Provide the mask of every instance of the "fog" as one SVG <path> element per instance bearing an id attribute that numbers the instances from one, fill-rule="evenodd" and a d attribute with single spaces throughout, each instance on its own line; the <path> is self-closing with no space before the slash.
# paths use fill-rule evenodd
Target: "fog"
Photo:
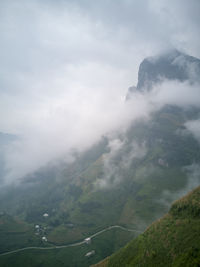
<path id="1" fill-rule="evenodd" d="M 199 143 L 200 141 L 200 119 L 196 119 L 198 120 L 193 120 L 186 122 L 185 127 L 186 125 L 186 127 L 194 136 L 198 141 Z"/>
<path id="2" fill-rule="evenodd" d="M 127 0 L 123 1 L 53 1 L 49 0 L 37 1 L 22 1 L 2 0 L 0 4 L 0 30 L 1 34 L 0 53 L 1 60 L 0 65 L 0 132 L 14 134 L 19 138 L 8 145 L 4 154 L 7 173 L 5 178 L 7 182 L 13 181 L 60 157 L 64 157 L 71 160 L 70 151 L 75 148 L 80 153 L 99 140 L 101 136 L 119 129 L 123 132 L 131 122 L 139 118 L 149 118 L 151 112 L 166 104 L 176 104 L 182 107 L 199 106 L 199 98 L 198 85 L 194 84 L 165 81 L 150 93 L 134 93 L 130 101 L 125 101 L 128 87 L 137 83 L 137 75 L 140 62 L 147 56 L 151 56 L 162 52 L 174 47 L 193 56 L 200 57 L 199 46 L 199 16 L 200 4 L 198 0 L 188 1 L 174 1 L 169 5 L 168 1 L 131 1 Z M 190 68 L 192 76 L 194 70 Z M 196 128 L 190 125 L 192 129 Z"/>
<path id="3" fill-rule="evenodd" d="M 141 144 L 135 143 L 137 142 L 133 142 L 130 144 L 128 143 L 125 137 L 124 137 L 120 139 L 118 138 L 111 138 L 108 143 L 109 152 L 105 153 L 102 160 L 103 162 L 103 175 L 100 180 L 98 178 L 95 184 L 95 188 L 98 190 L 99 189 L 111 188 L 123 180 L 124 177 L 123 172 L 127 170 L 130 166 L 133 161 L 134 160 L 143 158 L 146 154 L 147 150 L 144 142 Z"/>
<path id="4" fill-rule="evenodd" d="M 161 197 L 158 201 L 163 204 L 170 208 L 172 202 L 182 197 L 192 190 L 199 186 L 200 180 L 200 168 L 199 164 L 193 163 L 192 165 L 186 166 L 183 169 L 183 170 L 187 175 L 187 181 L 184 187 L 181 189 L 175 191 L 165 190 L 162 193 Z"/>

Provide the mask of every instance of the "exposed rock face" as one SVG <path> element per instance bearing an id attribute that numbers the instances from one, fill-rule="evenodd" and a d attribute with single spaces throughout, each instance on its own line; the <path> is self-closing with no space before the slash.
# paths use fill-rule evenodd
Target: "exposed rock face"
<path id="1" fill-rule="evenodd" d="M 192 83 L 195 82 L 200 81 L 200 60 L 196 58 L 182 53 L 176 50 L 175 49 L 158 57 L 150 57 L 143 60 L 139 67 L 138 80 L 137 89 L 141 91 L 151 90 L 152 86 L 156 83 L 162 82 L 163 79 L 173 80 L 177 80 L 181 82 L 188 80 Z"/>

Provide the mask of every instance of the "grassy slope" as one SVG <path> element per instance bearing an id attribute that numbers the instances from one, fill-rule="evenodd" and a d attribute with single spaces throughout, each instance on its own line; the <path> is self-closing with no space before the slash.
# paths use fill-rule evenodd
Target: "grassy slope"
<path id="1" fill-rule="evenodd" d="M 89 245 L 85 244 L 77 247 L 66 248 L 50 250 L 32 250 L 24 251 L 4 256 L 0 256 L 0 267 L 10 267 L 14 266 L 25 267 L 29 266 L 30 267 L 40 266 L 45 267 L 63 266 L 70 267 L 76 267 L 78 266 L 85 267 L 97 262 L 111 254 L 112 252 L 117 250 L 124 245 L 132 238 L 136 235 L 134 233 L 126 232 L 120 229 L 112 229 L 111 231 L 105 232 L 101 235 L 95 237 Z M 85 257 L 86 253 L 93 250 L 97 253 L 91 257 Z"/>
<path id="2" fill-rule="evenodd" d="M 168 211 L 168 206 L 160 201 L 163 191 L 167 190 L 175 196 L 178 191 L 186 186 L 187 182 L 187 176 L 181 168 L 186 165 L 190 165 L 193 161 L 198 162 L 200 158 L 200 150 L 198 144 L 191 135 L 187 135 L 182 136 L 177 134 L 177 130 L 181 130 L 185 121 L 182 114 L 177 111 L 172 114 L 165 110 L 154 115 L 151 122 L 138 123 L 126 133 L 127 145 L 124 150 L 120 152 L 119 159 L 119 163 L 122 156 L 131 145 L 133 141 L 139 143 L 145 142 L 147 147 L 147 153 L 143 159 L 134 159 L 129 168 L 124 170 L 120 174 L 123 178 L 120 183 L 109 188 L 100 190 L 95 190 L 93 186 L 97 178 L 101 178 L 103 172 L 102 159 L 102 154 L 106 153 L 107 147 L 106 141 L 104 141 L 80 157 L 76 162 L 69 166 L 58 171 L 52 168 L 39 172 L 31 179 L 29 184 L 20 187 L 19 191 L 10 191 L 4 198 L 0 196 L 0 209 L 16 214 L 29 223 L 33 224 L 48 225 L 47 239 L 54 244 L 67 244 L 75 242 L 110 225 L 117 224 L 140 230 L 144 230 L 148 225 Z M 106 245 L 108 253 L 105 250 L 94 257 L 92 264 L 113 253 L 115 249 L 112 244 L 115 243 L 118 248 L 131 240 L 131 236 L 123 238 L 123 235 L 118 239 L 113 235 L 108 243 L 99 242 L 99 249 L 102 250 Z M 60 260 L 64 258 L 66 262 L 74 258 L 77 262 L 77 266 L 83 266 L 79 263 L 79 250 L 74 249 L 69 255 L 60 253 Z M 32 241 L 29 242 L 30 238 L 26 234 L 26 238 L 18 247 L 32 245 Z M 163 158 L 169 163 L 169 167 L 158 165 L 158 158 Z M 0 238 L 0 244 L 12 249 L 12 242 L 6 242 Z M 42 213 L 49 212 L 49 218 L 44 220 Z M 166 199 L 166 203 L 171 203 L 174 199 Z M 71 222 L 75 227 L 67 227 Z M 52 252 L 45 252 L 50 257 Z M 70 258 L 67 260 L 66 255 Z"/>
<path id="3" fill-rule="evenodd" d="M 109 258 L 95 266 L 102 267 L 141 266 L 192 266 L 190 267 L 200 266 L 200 186 L 193 191 L 173 204 L 168 214 L 151 225 L 145 232 Z"/>
<path id="4" fill-rule="evenodd" d="M 9 215 L 3 214 L 4 215 L 0 215 L 0 253 L 20 248 L 27 246 L 37 246 L 42 245 L 41 238 L 36 237 L 34 233 L 34 226 L 26 223 Z"/>

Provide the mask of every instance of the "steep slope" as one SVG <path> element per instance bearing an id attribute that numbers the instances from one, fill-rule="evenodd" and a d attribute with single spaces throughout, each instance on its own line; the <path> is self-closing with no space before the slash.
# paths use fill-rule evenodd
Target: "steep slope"
<path id="1" fill-rule="evenodd" d="M 154 114 L 151 121 L 138 122 L 131 127 L 124 137 L 119 137 L 115 141 L 121 140 L 122 145 L 120 149 L 116 151 L 114 156 L 109 145 L 114 140 L 105 140 L 80 157 L 77 161 L 68 167 L 58 168 L 48 168 L 40 171 L 16 188 L 10 188 L 9 191 L 2 192 L 0 206 L 3 211 L 10 212 L 21 217 L 30 223 L 40 223 L 44 221 L 43 215 L 46 211 L 49 215 L 48 222 L 53 230 L 63 224 L 73 224 L 83 232 L 87 229 L 94 231 L 100 227 L 105 227 L 114 224 L 125 224 L 140 227 L 139 222 L 143 222 L 144 226 L 150 223 L 163 213 L 167 211 L 168 207 L 165 203 L 158 202 L 162 198 L 169 202 L 173 201 L 180 189 L 187 187 L 188 179 L 188 173 L 187 169 L 182 169 L 183 166 L 188 166 L 195 162 L 199 162 L 200 154 L 199 144 L 195 140 L 191 134 L 180 135 L 178 131 L 184 131 L 184 126 L 185 118 L 179 109 L 173 111 L 168 107 Z M 163 194 L 164 190 L 172 191 L 172 197 L 165 197 Z M 53 231 L 50 236 L 55 242 Z M 109 168 L 104 164 L 109 162 Z M 139 154 L 143 150 L 143 154 Z"/>
<path id="2" fill-rule="evenodd" d="M 176 199 L 200 184 L 199 170 L 200 156 L 200 146 L 198 142 L 185 126 L 186 121 L 199 118 L 200 109 L 190 108 L 186 110 L 176 106 L 166 105 L 161 109 L 151 114 L 148 120 L 139 120 L 131 125 L 126 132 L 119 132 L 112 136 L 103 137 L 99 142 L 88 150 L 81 154 L 74 153 L 74 162 L 68 164 L 63 160 L 51 163 L 23 179 L 19 185 L 0 189 L 0 210 L 32 225 L 32 229 L 38 224 L 45 228 L 48 241 L 45 245 L 60 245 L 72 243 L 82 240 L 86 237 L 112 225 L 119 225 L 134 229 L 141 232 L 150 224 L 168 211 L 170 204 Z M 82 251 L 82 265 L 78 250 L 73 250 L 68 254 L 60 253 L 62 260 L 69 257 L 70 266 L 86 266 L 101 260 L 114 252 L 138 235 L 136 231 L 132 236 L 117 231 L 105 237 L 99 237 L 100 241 L 93 248 L 97 253 L 87 262 Z M 152 76 L 160 77 L 159 70 L 160 59 L 151 59 L 157 70 Z M 0 238 L 0 252 L 10 251 L 12 247 L 10 243 L 4 248 L 4 241 Z M 32 241 L 28 237 L 23 243 L 31 245 Z M 14 261 L 15 256 L 10 254 L 9 259 Z M 193 59 L 187 55 L 186 59 L 191 60 L 193 65 Z M 48 218 L 43 217 L 43 213 L 48 213 Z M 41 233 L 36 240 L 41 241 Z M 145 71 L 150 74 L 151 68 Z M 40 252 L 41 258 L 46 257 Z M 26 255 L 22 254 L 23 261 Z M 148 83 L 151 84 L 151 76 Z M 49 251 L 49 257 L 53 257 Z M 195 64 L 200 60 L 196 59 Z M 23 247 L 22 243 L 18 247 Z M 4 234 L 3 230 L 0 234 Z"/>
<path id="3" fill-rule="evenodd" d="M 162 82 L 164 79 L 171 80 L 177 80 L 183 82 L 187 80 L 191 83 L 198 82 L 200 81 L 200 60 L 194 57 L 184 54 L 177 50 L 171 50 L 162 55 L 146 58 L 142 61 L 139 68 L 138 77 L 138 82 L 136 87 L 129 87 L 129 93 L 130 93 L 136 90 L 142 91 L 151 90 L 154 84 Z"/>
<path id="4" fill-rule="evenodd" d="M 26 223 L 18 219 L 6 214 L 2 213 L 0 215 L 0 251 L 6 251 L 13 250 L 18 248 L 27 246 L 31 244 L 33 246 L 37 246 L 42 245 L 42 244 L 41 240 L 37 238 L 34 232 L 34 226 Z"/>
<path id="5" fill-rule="evenodd" d="M 141 121 L 131 127 L 125 135 L 126 140 L 114 156 L 110 153 L 109 140 L 105 140 L 80 157 L 77 161 L 69 166 L 58 169 L 46 168 L 26 180 L 18 187 L 11 188 L 0 195 L 0 209 L 19 217 L 32 225 L 38 224 L 47 229 L 46 234 L 49 244 L 67 244 L 79 241 L 92 234 L 111 225 L 116 224 L 142 231 L 151 223 L 168 211 L 168 207 L 173 200 L 199 182 L 199 177 L 193 176 L 193 169 L 197 166 L 192 164 L 200 162 L 200 149 L 198 143 L 191 134 L 179 134 L 179 131 L 184 131 L 184 121 L 191 116 L 190 112 L 183 115 L 181 110 L 167 107 L 155 114 L 150 121 Z M 117 231 L 112 235 L 100 237 L 100 240 L 94 248 L 96 252 L 95 256 L 87 262 L 92 264 L 108 256 L 133 238 L 137 236 L 137 232 L 132 235 L 126 235 Z M 66 261 L 69 255 L 70 266 L 89 266 L 83 255 L 88 251 L 84 248 L 80 254 L 78 249 L 70 250 L 70 253 L 59 253 L 60 257 Z M 111 156 L 110 161 L 111 169 L 116 171 L 108 176 L 109 169 L 105 167 L 104 156 Z M 44 255 L 48 255 L 47 260 L 55 252 L 38 252 L 43 259 L 43 265 L 48 266 Z M 145 143 L 145 153 L 138 157 L 131 157 L 135 153 L 139 153 L 143 147 Z M 107 187 L 98 187 L 99 181 L 107 181 Z M 1 252 L 12 250 L 12 247 L 8 245 L 5 250 L 3 242 Z M 19 257 L 24 260 L 32 254 L 27 252 Z M 11 262 L 18 258 L 18 254 L 7 257 Z M 42 217 L 45 212 L 49 214 L 49 218 Z M 42 236 L 38 236 L 38 242 L 41 241 Z M 136 143 L 140 149 L 132 145 Z M 19 247 L 25 246 L 21 243 Z M 0 238 L 0 243 L 4 240 Z M 28 239 L 23 244 L 27 244 Z M 28 246 L 33 244 L 29 242 Z"/>
<path id="6" fill-rule="evenodd" d="M 193 191 L 173 204 L 168 214 L 167 214 L 162 218 L 154 223 L 141 235 L 131 242 L 125 247 L 101 263 L 95 265 L 96 267 L 139 266 L 192 266 L 190 267 L 200 266 L 200 186 Z"/>

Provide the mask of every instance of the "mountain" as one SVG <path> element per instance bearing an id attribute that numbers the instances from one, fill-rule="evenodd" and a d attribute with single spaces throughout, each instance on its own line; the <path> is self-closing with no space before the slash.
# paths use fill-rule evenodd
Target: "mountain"
<path id="1" fill-rule="evenodd" d="M 162 218 L 152 224 L 146 231 L 109 258 L 94 266 L 99 267 L 142 266 L 190 266 L 192 267 L 200 265 L 200 190 L 200 186 L 193 191 L 173 204 L 167 214 Z"/>
<path id="2" fill-rule="evenodd" d="M 17 262 L 19 266 L 23 266 L 22 262 L 30 261 L 28 266 L 62 266 L 65 262 L 69 266 L 88 266 L 101 260 L 110 255 L 146 229 L 147 226 L 167 212 L 172 202 L 200 184 L 200 144 L 186 126 L 187 122 L 199 119 L 200 109 L 192 107 L 186 109 L 173 105 L 166 105 L 151 113 L 148 119 L 142 119 L 132 122 L 126 131 L 120 131 L 112 135 L 104 136 L 99 142 L 83 153 L 74 153 L 75 160 L 68 164 L 62 159 L 53 162 L 22 179 L 20 184 L 0 188 L 0 212 L 12 217 L 13 222 L 20 221 L 30 230 L 24 236 L 23 231 L 17 234 L 19 239 L 23 241 L 19 244 L 13 239 L 14 246 L 19 249 L 25 246 L 34 246 L 38 243 L 45 247 L 56 245 L 65 245 L 81 241 L 97 232 L 108 228 L 113 225 L 117 225 L 136 230 L 132 232 L 123 231 L 118 228 L 113 228 L 94 238 L 90 244 L 72 248 L 64 248 L 58 252 L 54 250 L 26 251 L 22 253 L 11 254 L 0 257 L 0 264 L 7 262 L 7 266 L 13 266 L 12 262 Z M 151 87 L 155 82 L 161 82 L 160 76 L 170 78 L 169 70 L 179 58 L 183 57 L 189 66 L 198 66 L 200 60 L 177 52 L 145 60 L 140 65 L 149 67 L 140 67 L 139 73 L 146 73 L 145 75 L 139 74 L 138 84 L 143 82 L 144 86 L 138 85 L 136 90 L 144 91 Z M 4 227 L 0 233 L 0 253 L 12 250 L 13 244 L 3 238 L 7 233 Z M 187 78 L 189 82 L 198 82 L 191 75 L 187 76 L 185 71 L 178 67 L 179 72 L 183 72 L 182 76 L 177 74 L 171 78 L 183 81 Z M 44 230 L 48 241 L 42 243 L 43 231 L 38 234 L 34 231 L 37 224 Z M 94 250 L 95 254 L 88 258 L 84 254 Z M 34 237 L 30 237 L 31 230 Z M 44 217 L 44 213 L 49 215 Z"/>
<path id="3" fill-rule="evenodd" d="M 133 86 L 129 88 L 129 93 L 130 93 L 136 90 L 141 91 L 148 91 L 152 89 L 153 85 L 160 83 L 165 79 L 170 80 L 177 80 L 181 82 L 188 81 L 191 83 L 198 82 L 200 81 L 200 60 L 194 57 L 184 54 L 177 50 L 171 50 L 161 55 L 152 57 L 145 58 L 141 63 L 139 67 L 138 78 L 138 82 L 136 87 Z"/>
<path id="4" fill-rule="evenodd" d="M 31 243 L 36 246 L 38 246 L 42 245 L 42 244 L 41 240 L 38 240 L 38 239 L 34 233 L 34 229 L 30 225 L 25 222 L 3 212 L 1 212 L 0 215 L 0 235 L 1 239 L 0 246 L 0 251 L 14 250 L 19 248 L 23 246 L 23 247 L 27 246 Z"/>

